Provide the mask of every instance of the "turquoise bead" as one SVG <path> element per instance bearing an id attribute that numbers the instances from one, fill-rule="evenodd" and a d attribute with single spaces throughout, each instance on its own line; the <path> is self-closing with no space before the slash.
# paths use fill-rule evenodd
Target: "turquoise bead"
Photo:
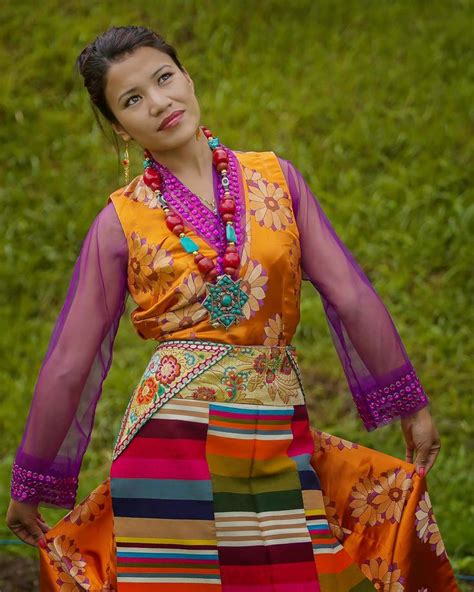
<path id="1" fill-rule="evenodd" d="M 208 143 L 211 149 L 214 149 L 218 147 L 219 145 L 219 140 L 218 138 L 214 138 L 210 140 L 208 140 Z"/>
<path id="2" fill-rule="evenodd" d="M 230 295 L 224 295 L 222 299 L 222 303 L 224 306 L 228 306 L 232 303 L 232 299 Z"/>
<path id="3" fill-rule="evenodd" d="M 232 225 L 231 224 L 227 224 L 226 227 L 226 235 L 227 241 L 232 242 L 236 242 L 237 240 L 236 234 L 234 229 Z"/>
<path id="4" fill-rule="evenodd" d="M 187 253 L 192 253 L 198 250 L 199 248 L 197 244 L 190 238 L 186 236 L 180 238 L 180 241 L 183 247 Z"/>

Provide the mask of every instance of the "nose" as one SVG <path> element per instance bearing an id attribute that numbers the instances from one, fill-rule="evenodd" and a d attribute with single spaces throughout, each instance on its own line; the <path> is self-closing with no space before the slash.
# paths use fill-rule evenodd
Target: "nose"
<path id="1" fill-rule="evenodd" d="M 171 104 L 171 100 L 160 92 L 160 91 L 156 89 L 149 94 L 150 115 L 154 116 L 158 115 L 169 108 Z"/>

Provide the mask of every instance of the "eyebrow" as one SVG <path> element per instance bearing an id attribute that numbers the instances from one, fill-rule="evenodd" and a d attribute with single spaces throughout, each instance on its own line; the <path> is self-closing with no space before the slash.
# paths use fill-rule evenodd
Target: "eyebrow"
<path id="1" fill-rule="evenodd" d="M 117 101 L 117 103 L 120 103 L 120 101 L 122 98 L 123 97 L 129 93 L 133 92 L 137 90 L 137 87 L 134 87 L 126 91 L 120 95 Z M 165 64 L 156 70 L 150 77 L 150 79 L 153 79 L 156 75 L 161 70 L 166 67 L 169 67 L 169 64 Z"/>

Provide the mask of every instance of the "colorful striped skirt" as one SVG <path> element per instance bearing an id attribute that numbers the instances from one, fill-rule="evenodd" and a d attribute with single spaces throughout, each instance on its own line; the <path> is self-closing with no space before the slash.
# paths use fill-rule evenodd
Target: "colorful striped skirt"
<path id="1" fill-rule="evenodd" d="M 48 546 L 42 553 L 42 591 L 97 590 L 127 592 L 157 591 L 164 592 L 344 592 L 370 590 L 415 591 L 394 560 L 395 539 L 401 534 L 401 521 L 386 519 L 385 537 L 394 539 L 384 554 L 381 534 L 363 543 L 359 537 L 377 522 L 350 529 L 337 514 L 351 508 L 349 494 L 337 507 L 322 490 L 319 476 L 314 466 L 317 453 L 326 467 L 324 456 L 332 446 L 342 452 L 359 451 L 360 446 L 311 429 L 294 347 L 249 347 L 191 341 L 164 342 L 157 347 L 145 372 L 130 400 L 114 450 L 110 478 L 48 533 Z M 404 496 L 415 490 L 413 466 L 406 463 L 390 478 Z M 428 590 L 456 590 L 449 562 L 424 546 L 429 564 L 429 552 L 441 565 L 442 587 L 432 587 Z M 338 499 L 333 477 L 348 482 L 356 477 L 348 473 L 333 474 L 330 489 Z M 413 530 L 408 540 L 417 539 L 415 516 L 412 512 Z M 78 588 L 66 587 L 70 577 Z M 361 509 L 358 496 L 354 508 Z M 357 466 L 359 483 L 362 468 Z M 56 560 L 63 553 L 63 562 Z"/>

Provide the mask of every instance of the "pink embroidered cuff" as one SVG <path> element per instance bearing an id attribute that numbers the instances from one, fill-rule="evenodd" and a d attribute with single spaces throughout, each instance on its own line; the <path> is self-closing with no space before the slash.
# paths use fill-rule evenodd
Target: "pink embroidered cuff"
<path id="1" fill-rule="evenodd" d="M 378 388 L 363 395 L 356 395 L 354 398 L 358 411 L 367 430 L 372 431 L 377 428 L 392 422 L 397 419 L 409 416 L 429 404 L 429 400 L 424 391 L 414 370 L 412 370 L 385 386 Z"/>
<path id="2" fill-rule="evenodd" d="M 14 500 L 27 503 L 36 504 L 42 503 L 68 509 L 73 509 L 77 493 L 78 481 L 77 477 L 57 477 L 28 470 L 14 463 L 12 467 L 11 488 L 11 496 Z"/>

